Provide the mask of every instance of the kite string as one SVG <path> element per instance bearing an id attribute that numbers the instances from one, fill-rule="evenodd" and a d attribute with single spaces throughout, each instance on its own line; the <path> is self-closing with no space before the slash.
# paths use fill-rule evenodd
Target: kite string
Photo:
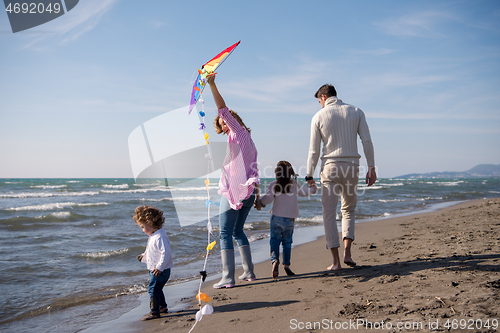
<path id="1" fill-rule="evenodd" d="M 198 321 L 196 319 L 195 322 L 191 329 L 190 329 L 188 333 L 191 333 L 195 327 Z"/>
<path id="2" fill-rule="evenodd" d="M 207 177 L 205 181 L 207 195 L 207 248 L 203 268 L 203 272 L 206 272 L 206 268 L 209 254 L 209 250 L 208 246 L 211 242 L 211 237 L 210 237 L 212 229 L 211 225 L 210 216 L 211 197 L 210 196 L 209 184 L 210 164 L 213 170 L 213 161 L 210 146 L 207 139 L 207 147 L 209 159 L 207 167 Z M 198 307 L 201 308 L 201 297 L 199 296 L 201 292 L 201 288 L 204 281 L 204 277 L 207 275 L 201 275 L 200 280 L 197 297 L 198 301 Z M 202 105 L 202 111 L 200 114 L 202 119 L 202 123 L 205 123 L 204 115 L 205 117 L 204 108 L 204 101 L 201 95 L 199 100 Z M 196 319 L 194 324 L 188 333 L 192 332 L 198 322 Z"/>
<path id="3" fill-rule="evenodd" d="M 211 242 L 212 224 L 211 226 L 210 214 L 211 200 L 209 187 L 210 183 L 209 177 L 210 173 L 210 165 L 212 165 L 212 171 L 214 167 L 209 141 L 207 139 L 207 145 L 208 155 L 209 159 L 207 167 L 207 177 L 205 181 L 206 188 L 207 194 L 207 199 L 209 203 L 207 209 L 207 250 L 203 270 L 205 272 L 208 259 L 209 251 L 208 246 Z M 202 122 L 205 123 L 205 117 L 204 106 L 205 102 L 200 95 L 200 101 L 202 105 Z M 200 290 L 201 288 L 201 282 L 200 284 Z"/>

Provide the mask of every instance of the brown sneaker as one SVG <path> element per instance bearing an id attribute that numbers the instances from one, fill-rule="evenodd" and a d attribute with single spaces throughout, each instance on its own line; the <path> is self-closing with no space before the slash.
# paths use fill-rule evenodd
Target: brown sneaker
<path id="1" fill-rule="evenodd" d="M 160 313 L 168 313 L 168 308 L 166 307 L 160 307 L 159 310 Z"/>

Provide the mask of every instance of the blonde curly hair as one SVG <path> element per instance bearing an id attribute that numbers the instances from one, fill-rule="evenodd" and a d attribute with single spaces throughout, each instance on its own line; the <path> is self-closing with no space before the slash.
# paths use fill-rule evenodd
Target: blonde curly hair
<path id="1" fill-rule="evenodd" d="M 152 206 L 143 205 L 136 208 L 135 210 L 135 214 L 132 219 L 139 225 L 142 224 L 148 225 L 154 228 L 159 229 L 163 226 L 165 219 L 162 211 Z"/>

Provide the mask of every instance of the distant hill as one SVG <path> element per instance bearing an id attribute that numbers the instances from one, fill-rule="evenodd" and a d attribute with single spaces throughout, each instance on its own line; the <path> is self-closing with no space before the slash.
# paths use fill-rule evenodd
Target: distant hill
<path id="1" fill-rule="evenodd" d="M 466 172 L 471 174 L 473 176 L 478 177 L 482 177 L 486 176 L 491 177 L 496 177 L 500 176 L 500 163 L 499 165 L 487 164 L 481 164 L 474 167 L 467 171 Z"/>
<path id="2" fill-rule="evenodd" d="M 481 178 L 500 177 L 500 165 L 488 164 L 480 164 L 466 171 L 460 172 L 449 172 L 451 171 L 443 172 L 434 172 L 419 174 L 416 173 L 399 176 L 393 178 L 406 179 L 410 179 L 433 178 Z"/>

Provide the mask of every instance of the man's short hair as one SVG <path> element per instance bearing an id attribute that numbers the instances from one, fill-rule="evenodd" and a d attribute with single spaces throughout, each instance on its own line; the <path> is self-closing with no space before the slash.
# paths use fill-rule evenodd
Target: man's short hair
<path id="1" fill-rule="evenodd" d="M 315 98 L 319 98 L 323 95 L 324 95 L 328 98 L 334 96 L 335 96 L 336 98 L 337 94 L 336 90 L 333 85 L 327 84 L 322 85 L 315 94 Z"/>

